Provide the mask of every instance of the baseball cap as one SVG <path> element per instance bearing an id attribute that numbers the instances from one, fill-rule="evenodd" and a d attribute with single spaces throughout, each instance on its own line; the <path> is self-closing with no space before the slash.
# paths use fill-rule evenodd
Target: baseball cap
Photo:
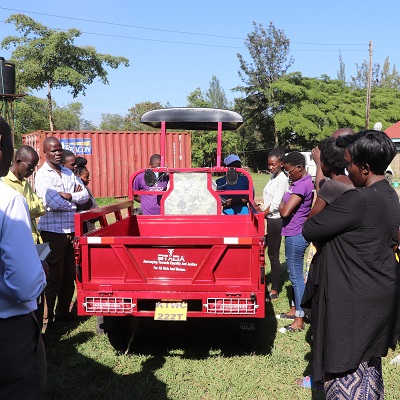
<path id="1" fill-rule="evenodd" d="M 228 156 L 224 159 L 224 164 L 228 166 L 230 164 L 236 161 L 237 161 L 241 162 L 240 158 L 236 155 L 234 154 L 232 154 Z"/>

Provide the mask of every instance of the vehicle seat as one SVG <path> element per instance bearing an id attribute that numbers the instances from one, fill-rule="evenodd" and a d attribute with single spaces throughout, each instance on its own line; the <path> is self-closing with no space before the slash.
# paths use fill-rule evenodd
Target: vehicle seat
<path id="1" fill-rule="evenodd" d="M 173 191 L 165 198 L 164 205 L 164 211 L 165 215 L 217 215 L 217 200 L 210 192 L 207 187 L 208 173 L 192 173 L 182 172 L 182 173 L 173 173 Z"/>

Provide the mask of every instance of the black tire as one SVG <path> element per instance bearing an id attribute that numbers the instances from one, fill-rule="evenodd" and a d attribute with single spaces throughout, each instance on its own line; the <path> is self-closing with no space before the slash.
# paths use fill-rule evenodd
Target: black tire
<path id="1" fill-rule="evenodd" d="M 110 343 L 113 348 L 117 351 L 121 353 L 126 353 L 129 349 L 131 337 L 133 333 L 131 329 L 131 317 L 124 316 L 118 317 L 112 317 L 104 316 L 104 322 L 101 327 L 107 335 Z"/>
<path id="2" fill-rule="evenodd" d="M 385 178 L 386 178 L 390 185 L 392 185 L 393 180 L 393 176 L 390 172 L 386 172 L 385 174 Z"/>
<path id="3" fill-rule="evenodd" d="M 103 334 L 105 333 L 103 328 L 104 324 L 104 317 L 102 316 L 98 316 L 100 317 L 96 317 L 96 332 L 99 334 Z"/>

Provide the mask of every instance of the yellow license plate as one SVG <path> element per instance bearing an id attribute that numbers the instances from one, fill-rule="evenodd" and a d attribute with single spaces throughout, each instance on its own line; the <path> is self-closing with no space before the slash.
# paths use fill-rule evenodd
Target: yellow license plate
<path id="1" fill-rule="evenodd" d="M 157 302 L 155 310 L 154 320 L 165 321 L 187 321 L 187 303 L 183 302 Z"/>

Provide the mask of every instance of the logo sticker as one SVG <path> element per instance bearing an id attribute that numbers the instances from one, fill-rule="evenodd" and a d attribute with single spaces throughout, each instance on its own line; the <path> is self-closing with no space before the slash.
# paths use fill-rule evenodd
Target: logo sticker
<path id="1" fill-rule="evenodd" d="M 177 254 L 175 253 L 175 249 L 167 249 L 167 253 L 161 253 L 157 254 L 157 260 L 143 260 L 143 264 L 153 264 L 153 270 L 166 271 L 186 272 L 188 267 L 197 267 L 198 264 L 193 262 L 188 262 L 183 255 Z"/>

